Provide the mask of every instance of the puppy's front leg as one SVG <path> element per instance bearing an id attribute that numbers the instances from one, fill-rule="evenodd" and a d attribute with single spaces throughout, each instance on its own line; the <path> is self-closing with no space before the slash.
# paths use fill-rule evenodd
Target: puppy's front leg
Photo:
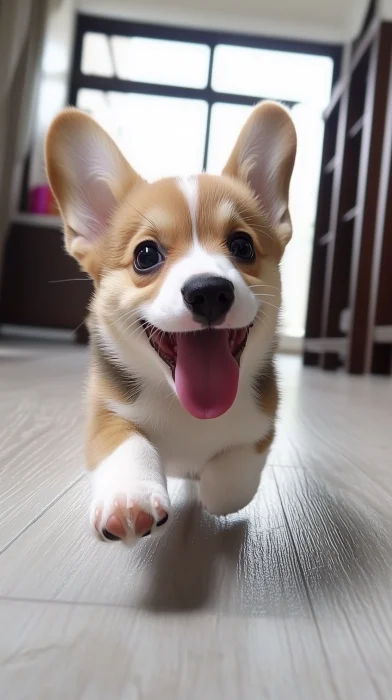
<path id="1" fill-rule="evenodd" d="M 89 420 L 86 449 L 87 464 L 91 471 L 92 489 L 91 522 L 96 532 L 106 540 L 128 539 L 148 535 L 154 528 L 164 524 L 168 519 L 170 504 L 165 478 L 158 455 L 153 445 L 139 431 L 135 426 L 103 408 L 96 408 Z"/>
<path id="2" fill-rule="evenodd" d="M 257 445 L 249 445 L 236 447 L 222 453 L 207 463 L 202 473 L 200 483 L 200 498 L 206 510 L 215 515 L 225 515 L 239 511 L 250 503 L 257 491 L 260 481 L 261 472 L 266 462 L 272 437 L 268 437 Z"/>

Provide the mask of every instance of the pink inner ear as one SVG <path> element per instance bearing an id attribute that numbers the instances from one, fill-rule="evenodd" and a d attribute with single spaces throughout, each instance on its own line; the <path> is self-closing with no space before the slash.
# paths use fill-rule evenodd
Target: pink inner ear
<path id="1" fill-rule="evenodd" d="M 263 207 L 270 218 L 274 226 L 279 226 L 281 218 L 284 214 L 287 208 L 287 203 L 284 199 L 281 184 L 279 180 L 281 165 L 281 155 L 277 146 L 275 153 L 271 153 L 271 148 L 267 146 L 264 151 L 259 144 L 260 152 L 254 157 L 251 169 L 248 174 L 248 180 L 250 185 L 257 195 Z"/>
<path id="2" fill-rule="evenodd" d="M 248 181 L 251 187 L 256 194 L 263 208 L 270 217 L 274 220 L 274 213 L 273 209 L 275 205 L 273 193 L 273 182 L 268 180 L 268 174 L 266 170 L 266 166 L 259 162 L 255 162 L 248 174 Z"/>
<path id="3" fill-rule="evenodd" d="M 71 227 L 80 235 L 87 239 L 90 243 L 94 243 L 98 236 L 102 235 L 105 231 L 115 207 L 116 201 L 107 182 L 91 177 L 85 179 L 80 185 L 72 200 L 69 215 L 69 222 Z"/>
<path id="4" fill-rule="evenodd" d="M 121 158 L 117 153 L 116 148 L 103 132 L 91 133 L 83 130 L 66 145 L 64 157 L 71 175 L 71 190 L 67 205 L 68 222 L 73 230 L 92 244 L 105 232 L 116 205 L 116 200 L 110 185 L 124 176 Z"/>

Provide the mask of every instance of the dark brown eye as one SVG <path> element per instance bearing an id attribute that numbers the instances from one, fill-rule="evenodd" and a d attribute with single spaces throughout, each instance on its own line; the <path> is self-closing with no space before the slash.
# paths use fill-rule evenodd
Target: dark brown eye
<path id="1" fill-rule="evenodd" d="M 251 261 L 255 258 L 255 253 L 253 243 L 251 237 L 247 233 L 243 232 L 237 232 L 233 234 L 229 240 L 229 249 L 234 258 L 245 260 L 247 261 Z"/>
<path id="2" fill-rule="evenodd" d="M 139 244 L 135 250 L 134 259 L 134 267 L 137 272 L 141 272 L 148 271 L 156 267 L 164 261 L 164 257 L 157 245 L 154 241 L 146 241 Z"/>

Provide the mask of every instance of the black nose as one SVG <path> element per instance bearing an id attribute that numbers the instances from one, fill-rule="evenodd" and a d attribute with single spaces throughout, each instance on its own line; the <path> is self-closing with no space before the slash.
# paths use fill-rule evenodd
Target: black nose
<path id="1" fill-rule="evenodd" d="M 185 304 L 192 312 L 194 320 L 207 325 L 217 324 L 222 321 L 233 304 L 234 298 L 234 286 L 230 281 L 222 277 L 206 275 L 196 275 L 188 280 L 181 290 Z"/>

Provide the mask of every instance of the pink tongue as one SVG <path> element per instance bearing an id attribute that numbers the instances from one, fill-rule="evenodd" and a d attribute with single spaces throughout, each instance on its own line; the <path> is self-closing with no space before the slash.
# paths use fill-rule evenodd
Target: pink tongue
<path id="1" fill-rule="evenodd" d="M 215 418 L 225 413 L 233 404 L 237 392 L 239 376 L 239 367 L 230 350 L 228 331 L 212 329 L 190 333 L 177 334 L 177 359 L 175 373 L 175 383 L 178 395 L 183 405 L 192 416 L 200 419 Z"/>

